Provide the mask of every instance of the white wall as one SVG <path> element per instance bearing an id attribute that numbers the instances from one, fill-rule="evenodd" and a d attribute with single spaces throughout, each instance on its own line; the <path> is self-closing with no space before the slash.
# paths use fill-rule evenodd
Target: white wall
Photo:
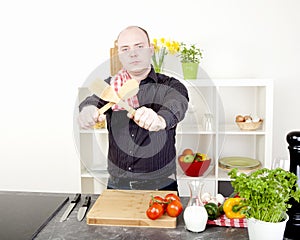
<path id="1" fill-rule="evenodd" d="M 300 74 L 298 63 L 300 56 L 300 3 L 296 0 L 268 0 L 228 1 L 218 0 L 206 1 L 202 0 L 168 1 L 155 0 L 143 2 L 137 0 L 117 1 L 29 1 L 8 1 L 0 3 L 0 69 L 1 88 L 0 99 L 1 103 L 0 132 L 0 190 L 46 191 L 59 192 L 79 192 L 79 160 L 73 137 L 73 114 L 77 90 L 96 67 L 108 59 L 110 48 L 119 31 L 128 25 L 139 25 L 147 29 L 151 37 L 168 37 L 180 41 L 199 43 L 204 51 L 204 57 L 202 66 L 211 78 L 218 77 L 227 78 L 274 78 L 274 142 L 273 156 L 289 158 L 285 137 L 289 131 L 300 128 L 300 112 L 295 102 L 298 97 Z"/>

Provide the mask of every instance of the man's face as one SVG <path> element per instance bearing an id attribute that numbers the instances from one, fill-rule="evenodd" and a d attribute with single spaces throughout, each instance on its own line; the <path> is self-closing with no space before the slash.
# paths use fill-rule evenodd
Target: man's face
<path id="1" fill-rule="evenodd" d="M 153 53 L 153 47 L 148 45 L 149 43 L 146 35 L 141 29 L 137 28 L 129 28 L 120 33 L 118 40 L 118 48 L 119 58 L 124 68 L 130 72 L 138 73 L 140 72 L 144 72 L 145 70 L 150 68 L 151 60 Z"/>

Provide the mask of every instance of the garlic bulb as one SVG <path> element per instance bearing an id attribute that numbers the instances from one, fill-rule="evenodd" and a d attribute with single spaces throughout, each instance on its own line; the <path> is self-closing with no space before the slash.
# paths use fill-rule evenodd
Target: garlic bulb
<path id="1" fill-rule="evenodd" d="M 212 197 L 210 193 L 206 192 L 202 194 L 201 199 L 202 202 L 209 202 L 210 201 Z"/>
<path id="2" fill-rule="evenodd" d="M 252 122 L 259 122 L 260 120 L 260 118 L 256 116 L 252 118 Z"/>
<path id="3" fill-rule="evenodd" d="M 220 193 L 216 195 L 216 199 L 219 204 L 222 205 L 224 203 L 225 199 L 225 197 L 221 194 Z"/>

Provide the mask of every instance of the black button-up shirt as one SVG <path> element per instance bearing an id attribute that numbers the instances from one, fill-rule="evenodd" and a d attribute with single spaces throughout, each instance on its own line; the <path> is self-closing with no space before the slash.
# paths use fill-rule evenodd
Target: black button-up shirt
<path id="1" fill-rule="evenodd" d="M 108 171 L 112 176 L 117 177 L 136 179 L 148 179 L 164 177 L 168 176 L 176 172 L 176 158 L 175 139 L 177 123 L 183 119 L 187 110 L 189 101 L 187 89 L 179 80 L 162 74 L 155 73 L 152 69 L 147 78 L 140 82 L 139 91 L 137 95 L 140 106 L 144 106 L 153 109 L 156 113 L 164 118 L 166 122 L 166 129 L 155 132 L 151 132 L 140 127 L 132 120 L 128 118 L 125 110 L 117 111 L 107 110 L 106 115 L 107 127 L 109 134 L 108 167 Z M 90 105 L 94 105 L 99 108 L 103 106 L 106 102 L 94 95 L 85 99 L 79 106 L 80 110 L 85 106 Z M 109 78 L 105 81 L 109 82 L 111 78 Z"/>

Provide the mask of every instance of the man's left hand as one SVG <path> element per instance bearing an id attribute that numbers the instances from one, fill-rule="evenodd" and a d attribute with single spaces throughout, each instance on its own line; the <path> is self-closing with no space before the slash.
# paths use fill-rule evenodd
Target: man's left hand
<path id="1" fill-rule="evenodd" d="M 162 130 L 166 128 L 166 122 L 164 118 L 160 116 L 150 108 L 142 107 L 138 109 L 137 109 L 134 115 L 133 119 L 136 123 L 136 124 L 145 129 L 151 131 L 157 131 Z"/>

